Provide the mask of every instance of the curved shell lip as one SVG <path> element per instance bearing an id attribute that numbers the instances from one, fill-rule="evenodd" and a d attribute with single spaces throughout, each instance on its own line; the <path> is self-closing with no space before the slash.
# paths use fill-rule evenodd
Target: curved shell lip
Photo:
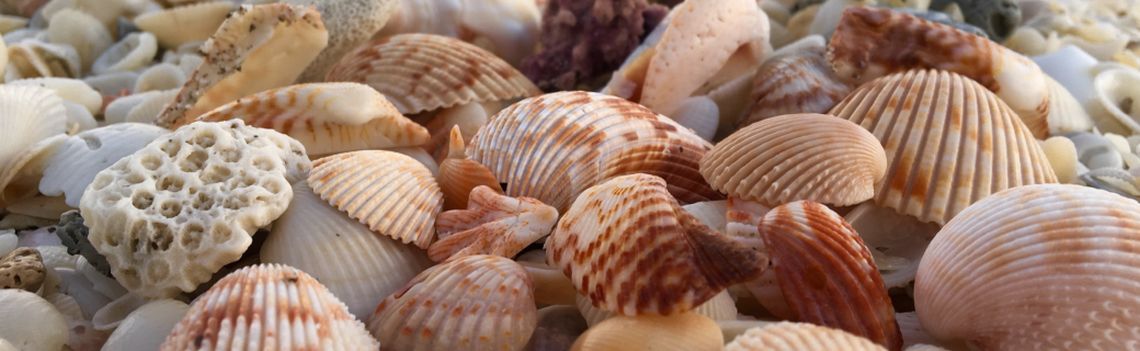
<path id="1" fill-rule="evenodd" d="M 155 36 L 148 32 L 136 32 L 128 35 L 102 53 L 95 61 L 92 67 L 92 73 L 96 75 L 117 72 L 130 71 L 146 65 L 154 56 L 157 51 L 157 42 Z"/>
<path id="2" fill-rule="evenodd" d="M 1133 87 L 1133 89 L 1140 84 L 1140 72 L 1129 68 L 1116 68 L 1104 71 L 1096 75 L 1093 81 L 1095 98 L 1104 109 L 1119 123 L 1128 128 L 1131 132 L 1136 133 L 1140 132 L 1140 121 L 1133 115 L 1122 110 L 1120 101 L 1127 101 L 1120 98 L 1121 94 L 1117 91 Z M 1135 94 L 1135 97 L 1140 97 L 1140 94 Z M 1130 95 L 1127 99 L 1134 98 Z"/>
<path id="3" fill-rule="evenodd" d="M 158 44 L 166 48 L 175 48 L 184 43 L 206 40 L 224 20 L 236 7 L 231 1 L 209 1 L 207 2 L 199 2 L 154 12 L 142 14 L 134 18 L 133 23 L 141 29 L 154 35 Z"/>

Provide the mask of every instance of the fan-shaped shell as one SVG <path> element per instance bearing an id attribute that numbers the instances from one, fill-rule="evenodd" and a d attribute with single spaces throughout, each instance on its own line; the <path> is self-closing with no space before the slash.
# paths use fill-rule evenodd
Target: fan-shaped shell
<path id="1" fill-rule="evenodd" d="M 915 305 L 922 327 L 933 336 L 945 340 L 966 340 L 980 349 L 1028 350 L 1033 349 L 1126 349 L 1137 343 L 1140 322 L 1134 314 L 1140 307 L 1140 252 L 1140 203 L 1105 191 L 1072 185 L 1031 185 L 1011 189 L 992 195 L 972 205 L 944 226 L 926 251 L 919 268 L 915 289 Z"/>
<path id="2" fill-rule="evenodd" d="M 457 209 L 466 206 L 472 190 L 480 186 L 485 186 L 497 193 L 503 193 L 500 184 L 494 174 L 485 166 L 478 162 L 469 159 L 466 153 L 463 136 L 458 125 L 453 127 L 450 133 L 448 156 L 441 162 L 438 180 L 444 196 L 444 209 Z"/>
<path id="3" fill-rule="evenodd" d="M 839 206 L 853 205 L 874 197 L 874 186 L 886 175 L 887 161 L 883 148 L 873 134 L 854 123 L 823 114 L 795 114 L 770 118 L 748 126 L 734 133 L 713 147 L 701 161 L 700 168 L 702 175 L 715 188 L 732 196 L 759 202 L 768 207 L 799 200 L 811 200 Z"/>
<path id="4" fill-rule="evenodd" d="M 615 176 L 641 172 L 665 178 L 671 192 L 682 202 L 689 203 L 722 198 L 720 194 L 708 186 L 698 173 L 698 162 L 711 147 L 709 143 L 671 120 L 634 103 L 612 96 L 578 91 L 553 93 L 521 101 L 499 112 L 472 139 L 468 152 L 472 159 L 487 166 L 506 187 L 506 195 L 533 197 L 562 211 L 585 189 Z"/>
<path id="5" fill-rule="evenodd" d="M 161 350 L 184 350 L 188 349 L 209 350 L 233 348 L 238 349 L 338 349 L 378 349 L 381 345 L 370 336 L 362 323 L 354 319 L 343 303 L 338 300 L 319 282 L 304 272 L 288 266 L 272 264 L 263 264 L 240 269 L 221 279 L 192 303 L 189 310 L 173 329 L 162 345 Z"/>
<path id="6" fill-rule="evenodd" d="M 0 134 L 0 165 L 0 173 L 16 172 L 21 167 L 17 164 L 27 148 L 49 137 L 65 133 L 67 126 L 67 116 L 61 99 L 52 91 L 44 88 L 32 86 L 5 86 L 0 86 Z M 5 182 L 0 182 L 0 190 L 4 190 L 11 178 L 1 177 Z M 0 200 L 4 200 L 4 196 L 0 196 Z M 0 201 L 1 205 L 6 201 Z"/>
<path id="7" fill-rule="evenodd" d="M 81 64 L 79 55 L 75 48 L 65 44 L 46 43 L 36 39 L 27 39 L 7 47 L 10 68 L 5 71 L 5 77 L 22 78 L 49 77 L 76 77 L 80 75 Z"/>
<path id="8" fill-rule="evenodd" d="M 558 217 L 558 212 L 552 207 L 548 206 L 533 198 L 514 198 L 502 195 L 485 186 L 479 186 L 472 191 L 467 209 L 453 210 L 441 213 L 435 223 L 435 227 L 440 239 L 429 248 L 428 254 L 435 261 L 473 254 L 491 254 L 510 258 L 516 255 L 529 245 L 550 233 Z"/>
<path id="9" fill-rule="evenodd" d="M 87 187 L 99 172 L 126 156 L 131 155 L 168 131 L 162 128 L 151 125 L 135 123 L 119 123 L 83 132 L 67 138 L 46 162 L 39 188 L 40 193 L 50 196 L 64 195 L 68 206 L 78 208 L 80 198 Z"/>
<path id="10" fill-rule="evenodd" d="M 890 75 L 860 86 L 832 110 L 831 114 L 848 119 L 871 131 L 880 141 L 886 151 L 888 162 L 888 175 L 875 187 L 875 202 L 926 222 L 943 224 L 967 206 L 988 195 L 1007 188 L 1036 183 L 1056 183 L 1056 178 L 1045 155 L 1029 130 L 1005 104 L 979 84 L 963 76 L 944 71 L 915 70 Z"/>
<path id="11" fill-rule="evenodd" d="M 27 85 L 43 87 L 51 90 L 65 102 L 75 104 L 75 107 L 86 110 L 88 114 L 98 114 L 102 106 L 102 96 L 94 89 L 82 80 L 66 78 L 33 78 L 31 79 L 22 79 L 9 82 L 8 85 L 13 86 Z M 93 117 L 91 119 L 92 128 L 94 124 Z"/>
<path id="12" fill-rule="evenodd" d="M 656 314 L 665 315 L 683 313 L 703 303 L 731 285 L 756 278 L 767 266 L 767 256 L 708 228 L 683 209 L 667 191 L 664 179 L 650 175 L 634 174 L 614 178 L 584 191 L 564 215 L 546 242 L 548 261 L 560 268 L 572 281 L 580 294 L 589 297 L 594 305 L 623 315 Z"/>
<path id="13" fill-rule="evenodd" d="M 325 81 L 347 81 L 367 84 L 388 97 L 401 113 L 410 114 L 454 106 L 471 102 L 499 101 L 539 95 L 541 91 L 520 72 L 490 52 L 457 39 L 433 34 L 400 34 L 377 40 L 361 46 L 345 55 L 329 71 Z"/>
<path id="14" fill-rule="evenodd" d="M 481 350 L 496 349 L 517 350 L 526 344 L 536 325 L 537 311 L 533 301 L 533 285 L 525 270 L 518 264 L 507 258 L 487 255 L 473 255 L 455 259 L 428 269 L 417 276 L 401 290 L 382 301 L 368 322 L 369 331 L 379 339 L 384 340 L 383 350 Z"/>
<path id="15" fill-rule="evenodd" d="M 824 57 L 825 45 L 822 37 L 813 35 L 782 48 L 766 59 L 753 78 L 751 95 L 752 105 L 747 116 L 739 121 L 740 128 L 773 116 L 798 113 L 824 113 L 845 97 L 852 89 L 851 85 L 839 80 Z"/>
<path id="16" fill-rule="evenodd" d="M 185 43 L 203 41 L 208 39 L 219 27 L 235 7 L 232 1 L 208 1 L 142 14 L 134 18 L 134 23 L 138 28 L 155 36 L 158 43 L 164 48 L 176 48 Z"/>
<path id="17" fill-rule="evenodd" d="M 684 313 L 670 316 L 649 315 L 633 316 L 616 316 L 592 327 L 579 337 L 572 347 L 573 351 L 658 350 L 665 351 L 714 351 L 723 349 L 724 341 L 720 329 L 715 322 L 707 317 L 694 313 Z"/>
<path id="18" fill-rule="evenodd" d="M 442 194 L 430 171 L 415 159 L 396 152 L 377 150 L 365 150 L 332 155 L 314 161 L 308 180 L 314 192 L 338 209 L 367 225 L 372 230 L 406 243 L 412 243 L 421 248 L 428 248 L 434 237 L 433 224 L 442 206 Z"/>
<path id="19" fill-rule="evenodd" d="M 885 351 L 885 348 L 865 338 L 837 329 L 805 323 L 781 322 L 771 325 L 750 329 L 735 339 L 725 347 L 725 351 L 829 351 L 836 350 L 859 351 Z"/>

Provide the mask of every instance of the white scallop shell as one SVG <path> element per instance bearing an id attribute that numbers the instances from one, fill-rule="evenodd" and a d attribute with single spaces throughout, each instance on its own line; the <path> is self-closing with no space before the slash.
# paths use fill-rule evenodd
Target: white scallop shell
<path id="1" fill-rule="evenodd" d="M 178 322 L 185 315 L 189 308 L 187 304 L 176 300 L 164 299 L 150 302 L 131 312 L 118 326 L 104 345 L 102 349 L 111 350 L 157 350 L 170 332 Z"/>
<path id="2" fill-rule="evenodd" d="M 83 132 L 68 138 L 53 156 L 47 161 L 38 190 L 45 195 L 54 196 L 65 195 L 68 206 L 78 208 L 80 198 L 97 173 L 120 159 L 133 153 L 168 131 L 154 125 L 135 123 L 119 123 Z"/>
<path id="3" fill-rule="evenodd" d="M 24 148 L 50 136 L 65 133 L 67 126 L 67 120 L 66 111 L 60 98 L 50 90 L 38 87 L 28 86 L 0 86 L 0 133 L 4 133 L 0 140 L 0 169 L 11 169 L 14 165 L 10 163 L 15 161 Z M 2 190 L 5 184 L 0 184 Z"/>
<path id="4" fill-rule="evenodd" d="M 102 74 L 111 72 L 130 71 L 143 67 L 153 60 L 154 56 L 158 49 L 156 40 L 153 34 L 146 32 L 136 32 L 128 35 L 102 53 L 93 64 L 92 70 L 93 74 Z"/>
<path id="5" fill-rule="evenodd" d="M 167 90 L 157 91 L 157 94 L 147 96 L 142 102 L 130 109 L 123 122 L 132 122 L 153 124 L 164 109 L 169 103 L 173 102 L 179 92 L 178 88 Z"/>
<path id="6" fill-rule="evenodd" d="M 102 95 L 82 80 L 65 78 L 41 78 L 21 79 L 7 83 L 14 86 L 23 85 L 37 86 L 50 89 L 66 102 L 71 102 L 80 105 L 92 114 L 96 114 L 101 110 L 102 104 Z"/>

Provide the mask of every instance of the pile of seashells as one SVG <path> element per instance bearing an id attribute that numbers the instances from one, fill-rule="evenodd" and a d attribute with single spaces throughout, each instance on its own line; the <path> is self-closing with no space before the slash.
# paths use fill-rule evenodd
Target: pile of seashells
<path id="1" fill-rule="evenodd" d="M 0 351 L 13 350 L 1032 350 L 1123 350 L 1140 345 L 1140 0 L 280 0 L 0 0 L 0 317 Z"/>

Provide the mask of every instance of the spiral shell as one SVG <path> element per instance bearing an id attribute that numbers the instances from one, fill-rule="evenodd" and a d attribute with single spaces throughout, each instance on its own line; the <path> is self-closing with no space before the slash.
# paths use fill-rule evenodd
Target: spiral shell
<path id="1" fill-rule="evenodd" d="M 851 86 L 837 77 L 824 57 L 825 45 L 822 37 L 813 35 L 781 49 L 766 59 L 754 76 L 751 97 L 753 103 L 747 116 L 739 121 L 738 127 L 743 127 L 761 120 L 775 116 L 798 113 L 824 113 L 841 100 L 852 90 Z"/>
<path id="2" fill-rule="evenodd" d="M 479 186 L 471 192 L 470 202 L 467 209 L 446 211 L 440 214 L 435 223 L 440 240 L 432 244 L 428 251 L 429 257 L 438 262 L 455 257 L 477 254 L 491 254 L 510 258 L 515 256 L 527 246 L 550 233 L 558 217 L 558 211 L 532 198 L 513 198 L 501 195 L 486 186 Z"/>
<path id="3" fill-rule="evenodd" d="M 865 338 L 837 329 L 805 323 L 781 322 L 771 325 L 750 329 L 735 339 L 725 347 L 725 351 L 826 351 L 837 350 L 860 351 L 885 351 L 885 348 Z"/>
<path id="4" fill-rule="evenodd" d="M 470 194 L 475 187 L 484 186 L 497 193 L 503 193 L 500 185 L 494 174 L 485 166 L 469 158 L 466 153 L 464 140 L 460 128 L 456 125 L 450 130 L 449 147 L 447 158 L 440 163 L 438 181 L 444 195 L 444 209 L 455 209 L 462 208 L 468 204 Z"/>

